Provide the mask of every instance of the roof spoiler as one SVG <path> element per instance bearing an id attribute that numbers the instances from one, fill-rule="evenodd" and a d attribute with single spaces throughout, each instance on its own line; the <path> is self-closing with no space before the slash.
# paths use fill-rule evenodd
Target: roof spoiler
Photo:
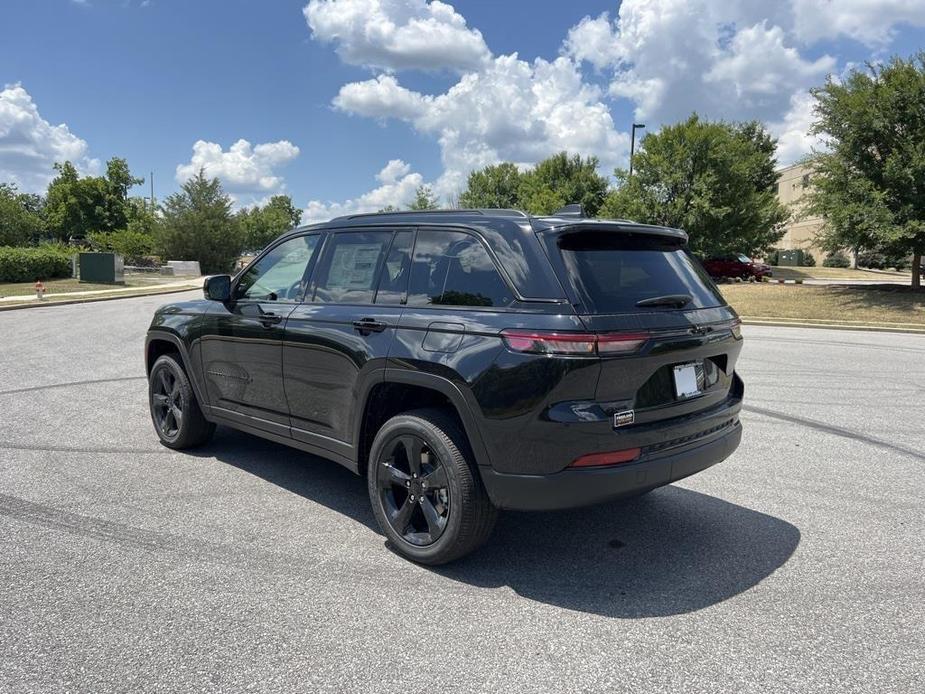
<path id="1" fill-rule="evenodd" d="M 576 203 L 572 204 L 569 204 L 555 211 L 551 216 L 560 217 L 567 217 L 584 218 L 585 216 L 583 208 L 580 203 Z"/>

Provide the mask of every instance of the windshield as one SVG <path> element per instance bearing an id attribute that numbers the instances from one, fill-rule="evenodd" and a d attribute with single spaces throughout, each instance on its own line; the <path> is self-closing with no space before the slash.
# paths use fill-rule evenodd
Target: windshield
<path id="1" fill-rule="evenodd" d="M 697 260 L 673 240 L 619 233 L 579 232 L 560 237 L 558 245 L 568 277 L 586 310 L 593 313 L 611 313 L 660 310 L 681 305 L 671 302 L 660 308 L 636 304 L 661 297 L 691 297 L 682 306 L 687 310 L 725 305 L 725 301 Z"/>

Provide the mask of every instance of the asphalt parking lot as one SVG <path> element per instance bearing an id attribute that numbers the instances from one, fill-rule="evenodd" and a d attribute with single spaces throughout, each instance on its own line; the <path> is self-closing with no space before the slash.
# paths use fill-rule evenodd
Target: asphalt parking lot
<path id="1" fill-rule="evenodd" d="M 161 448 L 148 420 L 142 358 L 143 336 L 152 311 L 164 296 L 0 313 L 0 692 L 450 692 L 662 691 L 667 692 L 919 692 L 925 671 L 925 336 L 748 326 L 740 370 L 747 384 L 744 443 L 729 461 L 641 500 L 561 513 L 503 515 L 490 545 L 466 560 L 435 570 L 412 565 L 389 552 L 374 526 L 363 481 L 335 464 L 222 428 L 210 445 L 189 455 Z"/>

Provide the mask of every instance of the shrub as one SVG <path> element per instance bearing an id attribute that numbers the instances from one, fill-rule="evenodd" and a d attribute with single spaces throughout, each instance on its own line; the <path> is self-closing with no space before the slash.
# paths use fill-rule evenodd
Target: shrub
<path id="1" fill-rule="evenodd" d="M 30 248 L 0 247 L 0 281 L 9 282 L 31 282 L 41 279 L 68 277 L 72 275 L 71 253 L 59 246 L 50 245 Z"/>
<path id="2" fill-rule="evenodd" d="M 838 268 L 847 268 L 851 265 L 846 254 L 838 249 L 827 256 L 823 262 L 823 267 Z"/>
<path id="3" fill-rule="evenodd" d="M 907 256 L 891 253 L 870 250 L 858 252 L 858 266 L 863 268 L 882 269 L 894 268 L 898 270 L 908 269 L 911 265 L 911 259 Z"/>
<path id="4" fill-rule="evenodd" d="M 111 232 L 91 232 L 87 237 L 91 247 L 95 251 L 116 253 L 123 256 L 127 265 L 143 265 L 146 257 L 153 253 L 154 241 L 150 235 L 139 231 L 126 229 Z"/>
<path id="5" fill-rule="evenodd" d="M 805 267 L 815 267 L 817 263 L 815 257 L 808 251 L 804 251 L 802 265 Z"/>
<path id="6" fill-rule="evenodd" d="M 765 258 L 765 262 L 769 265 L 774 266 L 778 266 L 778 258 L 779 250 L 775 248 L 768 252 Z"/>

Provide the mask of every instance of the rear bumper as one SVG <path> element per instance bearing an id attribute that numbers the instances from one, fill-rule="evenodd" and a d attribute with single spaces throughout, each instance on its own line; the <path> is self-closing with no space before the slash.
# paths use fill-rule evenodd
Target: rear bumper
<path id="1" fill-rule="evenodd" d="M 661 455 L 638 462 L 597 469 L 568 469 L 551 475 L 535 475 L 499 473 L 488 467 L 482 468 L 482 478 L 491 499 L 498 508 L 521 510 L 555 510 L 589 505 L 636 495 L 694 474 L 724 460 L 738 447 L 742 433 L 741 425 L 737 420 L 730 428 L 706 442 L 676 450 L 670 450 Z"/>

